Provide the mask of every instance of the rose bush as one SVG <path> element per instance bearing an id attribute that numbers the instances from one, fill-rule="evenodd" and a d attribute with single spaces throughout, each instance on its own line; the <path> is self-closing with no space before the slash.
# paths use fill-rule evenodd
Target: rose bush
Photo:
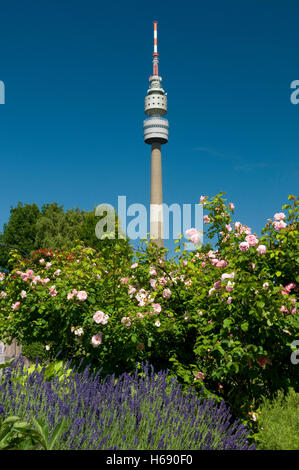
<path id="1" fill-rule="evenodd" d="M 216 243 L 213 250 L 197 247 L 200 237 L 193 227 L 187 233 L 195 247 L 194 251 L 185 251 L 182 240 L 178 240 L 175 259 L 166 259 L 165 251 L 146 241 L 130 258 L 121 243 L 110 240 L 106 250 L 99 252 L 79 245 L 70 252 L 61 253 L 44 250 L 34 253 L 31 259 L 23 260 L 13 253 L 13 271 L 6 277 L 3 273 L 0 278 L 0 337 L 5 340 L 14 337 L 27 343 L 38 341 L 43 343 L 51 358 L 59 353 L 63 359 L 82 359 L 87 363 L 102 367 L 104 373 L 115 373 L 134 370 L 136 362 L 147 360 L 159 369 L 167 367 L 187 385 L 193 384 L 198 389 L 205 389 L 225 399 L 237 415 L 248 415 L 251 409 L 258 406 L 262 395 L 271 397 L 276 390 L 299 386 L 297 367 L 291 363 L 292 342 L 298 338 L 299 323 L 296 296 L 298 281 L 298 223 L 299 201 L 293 196 L 288 197 L 291 203 L 283 206 L 284 213 L 277 213 L 266 225 L 260 238 L 239 221 L 233 222 L 234 204 L 227 204 L 222 192 L 210 201 L 202 195 L 201 202 L 208 213 L 203 218 L 208 227 L 207 237 Z"/>

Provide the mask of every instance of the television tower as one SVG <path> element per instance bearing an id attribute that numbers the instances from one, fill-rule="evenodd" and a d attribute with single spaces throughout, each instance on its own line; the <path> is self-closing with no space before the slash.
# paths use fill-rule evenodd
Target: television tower
<path id="1" fill-rule="evenodd" d="M 144 111 L 148 118 L 144 120 L 143 124 L 144 138 L 145 143 L 151 145 L 151 189 L 150 212 L 150 238 L 160 247 L 164 247 L 163 224 L 163 206 L 162 181 L 161 145 L 168 143 L 168 133 L 169 125 L 168 120 L 162 117 L 167 114 L 167 96 L 161 85 L 162 79 L 159 75 L 158 67 L 157 34 L 157 21 L 154 21 L 154 41 L 153 64 L 153 75 L 149 78 L 150 86 L 147 92 L 144 103 Z"/>

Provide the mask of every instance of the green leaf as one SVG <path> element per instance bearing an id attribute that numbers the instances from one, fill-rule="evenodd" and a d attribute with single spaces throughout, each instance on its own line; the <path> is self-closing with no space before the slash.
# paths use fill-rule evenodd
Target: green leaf
<path id="1" fill-rule="evenodd" d="M 248 326 L 249 326 L 248 322 L 245 322 L 241 324 L 241 328 L 243 331 L 247 331 L 248 330 Z"/>
<path id="2" fill-rule="evenodd" d="M 280 271 L 276 271 L 275 275 L 278 277 L 280 277 L 282 273 Z"/>
<path id="3" fill-rule="evenodd" d="M 63 417 L 61 422 L 56 426 L 52 434 L 50 442 L 48 448 L 48 450 L 53 450 L 55 444 L 64 431 L 66 427 L 66 421 L 65 417 Z"/>

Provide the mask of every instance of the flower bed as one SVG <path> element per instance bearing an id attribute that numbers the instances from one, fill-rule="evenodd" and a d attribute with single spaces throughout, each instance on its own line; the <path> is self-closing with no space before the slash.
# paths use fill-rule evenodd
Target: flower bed
<path id="1" fill-rule="evenodd" d="M 215 449 L 222 450 L 227 449 L 242 450 L 255 449 L 247 442 L 248 432 L 244 426 L 238 422 L 231 422 L 231 416 L 228 408 L 224 402 L 216 403 L 214 399 L 205 400 L 198 396 L 192 388 L 185 393 L 176 380 L 170 377 L 167 371 L 156 372 L 146 364 L 134 374 L 123 374 L 116 380 L 114 375 L 102 378 L 99 374 L 90 374 L 88 367 L 81 373 L 73 371 L 69 375 L 61 374 L 45 380 L 45 368 L 40 371 L 36 368 L 29 375 L 24 368 L 21 359 L 14 366 L 4 369 L 0 382 L 0 416 L 16 415 L 30 421 L 31 416 L 40 419 L 49 424 L 50 433 L 65 416 L 67 428 L 55 445 L 55 449 L 117 449 L 122 450 L 173 449 L 177 450 L 194 449 L 202 450 Z"/>

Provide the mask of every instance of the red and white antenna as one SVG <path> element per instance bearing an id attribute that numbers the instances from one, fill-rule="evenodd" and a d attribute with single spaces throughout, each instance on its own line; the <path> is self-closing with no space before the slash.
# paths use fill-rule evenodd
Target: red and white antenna
<path id="1" fill-rule="evenodd" d="M 159 75 L 158 70 L 158 54 L 159 56 L 157 49 L 157 21 L 155 21 L 153 22 L 154 26 L 154 43 L 153 62 L 153 76 L 157 76 Z"/>

